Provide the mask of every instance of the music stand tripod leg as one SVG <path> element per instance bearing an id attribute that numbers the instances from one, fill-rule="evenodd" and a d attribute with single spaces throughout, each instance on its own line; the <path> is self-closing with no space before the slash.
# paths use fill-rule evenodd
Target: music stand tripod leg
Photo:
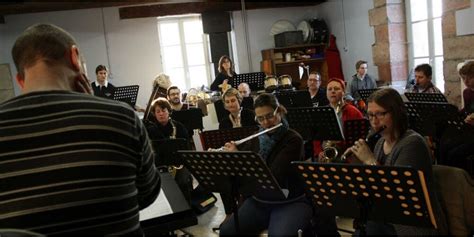
<path id="1" fill-rule="evenodd" d="M 235 177 L 231 177 L 232 189 L 231 194 L 233 198 L 233 208 L 234 222 L 237 236 L 238 235 L 240 234 L 240 226 L 238 214 L 239 205 L 239 193 L 238 189 L 239 185 L 238 178 L 234 176 Z"/>
<path id="2" fill-rule="evenodd" d="M 367 229 L 368 216 L 372 205 L 372 201 L 368 199 L 364 198 L 358 198 L 357 201 L 359 208 L 359 218 L 354 219 L 354 229 L 358 229 L 360 232 L 359 236 L 367 236 L 367 232 L 366 227 Z"/>

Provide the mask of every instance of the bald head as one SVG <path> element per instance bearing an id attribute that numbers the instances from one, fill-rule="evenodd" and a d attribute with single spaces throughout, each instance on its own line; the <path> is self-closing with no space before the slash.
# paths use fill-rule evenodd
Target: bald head
<path id="1" fill-rule="evenodd" d="M 239 83 L 238 90 L 239 92 L 242 97 L 249 97 L 251 92 L 251 91 L 248 84 L 246 83 L 241 83 L 240 85 Z"/>

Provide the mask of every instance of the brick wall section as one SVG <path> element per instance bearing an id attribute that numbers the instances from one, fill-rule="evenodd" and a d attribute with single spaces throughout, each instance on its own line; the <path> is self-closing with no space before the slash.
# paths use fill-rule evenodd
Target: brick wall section
<path id="1" fill-rule="evenodd" d="M 461 82 L 457 72 L 457 64 L 467 59 L 474 59 L 474 35 L 462 36 L 456 36 L 456 22 L 455 15 L 456 11 L 474 6 L 470 6 L 470 0 L 443 0 L 443 9 L 442 26 L 443 38 L 444 62 L 445 94 L 449 102 L 458 106 L 459 108 L 461 105 Z"/>
<path id="2" fill-rule="evenodd" d="M 378 68 L 379 79 L 384 82 L 403 81 L 407 79 L 408 65 L 408 54 L 405 13 L 404 0 L 374 0 L 374 8 L 369 11 L 369 24 L 374 27 L 375 37 L 375 42 L 372 46 L 372 51 L 374 63 Z"/>

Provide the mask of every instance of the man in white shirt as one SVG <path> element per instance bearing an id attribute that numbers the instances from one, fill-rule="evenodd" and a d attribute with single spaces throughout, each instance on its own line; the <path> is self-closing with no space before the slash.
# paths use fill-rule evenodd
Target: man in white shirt
<path id="1" fill-rule="evenodd" d="M 109 83 L 107 79 L 108 77 L 108 71 L 106 66 L 102 65 L 98 65 L 96 68 L 96 81 L 91 84 L 95 96 L 97 96 L 112 99 L 115 90 L 115 86 L 113 84 Z"/>

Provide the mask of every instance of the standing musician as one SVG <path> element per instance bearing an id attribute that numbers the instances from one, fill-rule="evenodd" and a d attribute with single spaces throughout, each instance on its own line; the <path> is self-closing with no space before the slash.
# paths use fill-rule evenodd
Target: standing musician
<path id="1" fill-rule="evenodd" d="M 377 143 L 373 153 L 363 139 L 359 139 L 350 149 L 358 160 L 367 165 L 400 166 L 409 166 L 423 171 L 425 176 L 429 194 L 436 220 L 438 224 L 438 230 L 427 228 L 399 225 L 387 223 L 371 221 L 367 222 L 367 235 L 421 235 L 446 234 L 447 227 L 440 204 L 435 193 L 432 169 L 432 162 L 428 146 L 424 138 L 414 131 L 408 128 L 408 115 L 401 97 L 396 90 L 389 88 L 384 88 L 373 93 L 368 99 L 368 116 L 372 127 L 375 131 L 379 131 L 383 126 L 382 136 Z"/>
<path id="2" fill-rule="evenodd" d="M 331 78 L 328 83 L 327 88 L 327 98 L 329 101 L 329 105 L 335 110 L 337 117 L 343 127 L 345 121 L 349 120 L 363 119 L 363 115 L 356 107 L 349 103 L 346 103 L 343 99 L 345 91 L 345 86 L 344 81 L 338 78 Z M 324 162 L 325 158 L 318 141 L 314 141 L 314 148 L 315 154 L 318 154 L 319 160 Z M 337 146 L 344 150 L 345 148 L 343 142 L 338 142 Z M 327 147 L 327 141 L 323 143 L 323 147 Z"/>
<path id="3" fill-rule="evenodd" d="M 210 87 L 211 91 L 219 91 L 219 90 L 223 92 L 227 90 L 230 86 L 233 78 L 235 74 L 234 70 L 234 66 L 229 56 L 225 55 L 220 58 L 218 65 L 219 64 L 218 70 L 219 72 L 215 79 L 212 83 Z"/>
<path id="4" fill-rule="evenodd" d="M 108 82 L 108 71 L 106 66 L 102 65 L 98 65 L 95 70 L 96 74 L 96 81 L 92 82 L 91 86 L 94 92 L 94 95 L 97 96 L 112 99 L 115 91 L 115 86 L 111 83 Z"/>
<path id="5" fill-rule="evenodd" d="M 283 125 L 278 128 L 260 136 L 249 143 L 243 143 L 251 149 L 259 153 L 276 179 L 280 187 L 289 191 L 288 198 L 281 200 L 265 200 L 257 193 L 252 196 L 245 199 L 238 211 L 241 233 L 245 235 L 257 235 L 263 230 L 268 229 L 268 236 L 282 235 L 283 236 L 296 235 L 299 229 L 303 229 L 309 225 L 312 214 L 312 206 L 310 201 L 305 195 L 303 184 L 299 179 L 298 175 L 291 167 L 290 163 L 293 161 L 300 161 L 304 159 L 303 152 L 303 139 L 297 132 L 289 128 L 288 123 L 284 117 L 286 109 L 278 103 L 277 99 L 273 94 L 263 93 L 256 98 L 254 105 L 256 115 L 255 120 L 260 124 L 260 130 L 268 129 L 282 123 Z M 220 230 L 220 235 L 234 235 L 237 233 L 234 223 L 234 215 L 230 219 L 223 223 Z M 238 149 L 233 141 L 225 144 L 224 151 L 237 151 Z M 244 146 L 238 148 L 245 151 Z"/>

